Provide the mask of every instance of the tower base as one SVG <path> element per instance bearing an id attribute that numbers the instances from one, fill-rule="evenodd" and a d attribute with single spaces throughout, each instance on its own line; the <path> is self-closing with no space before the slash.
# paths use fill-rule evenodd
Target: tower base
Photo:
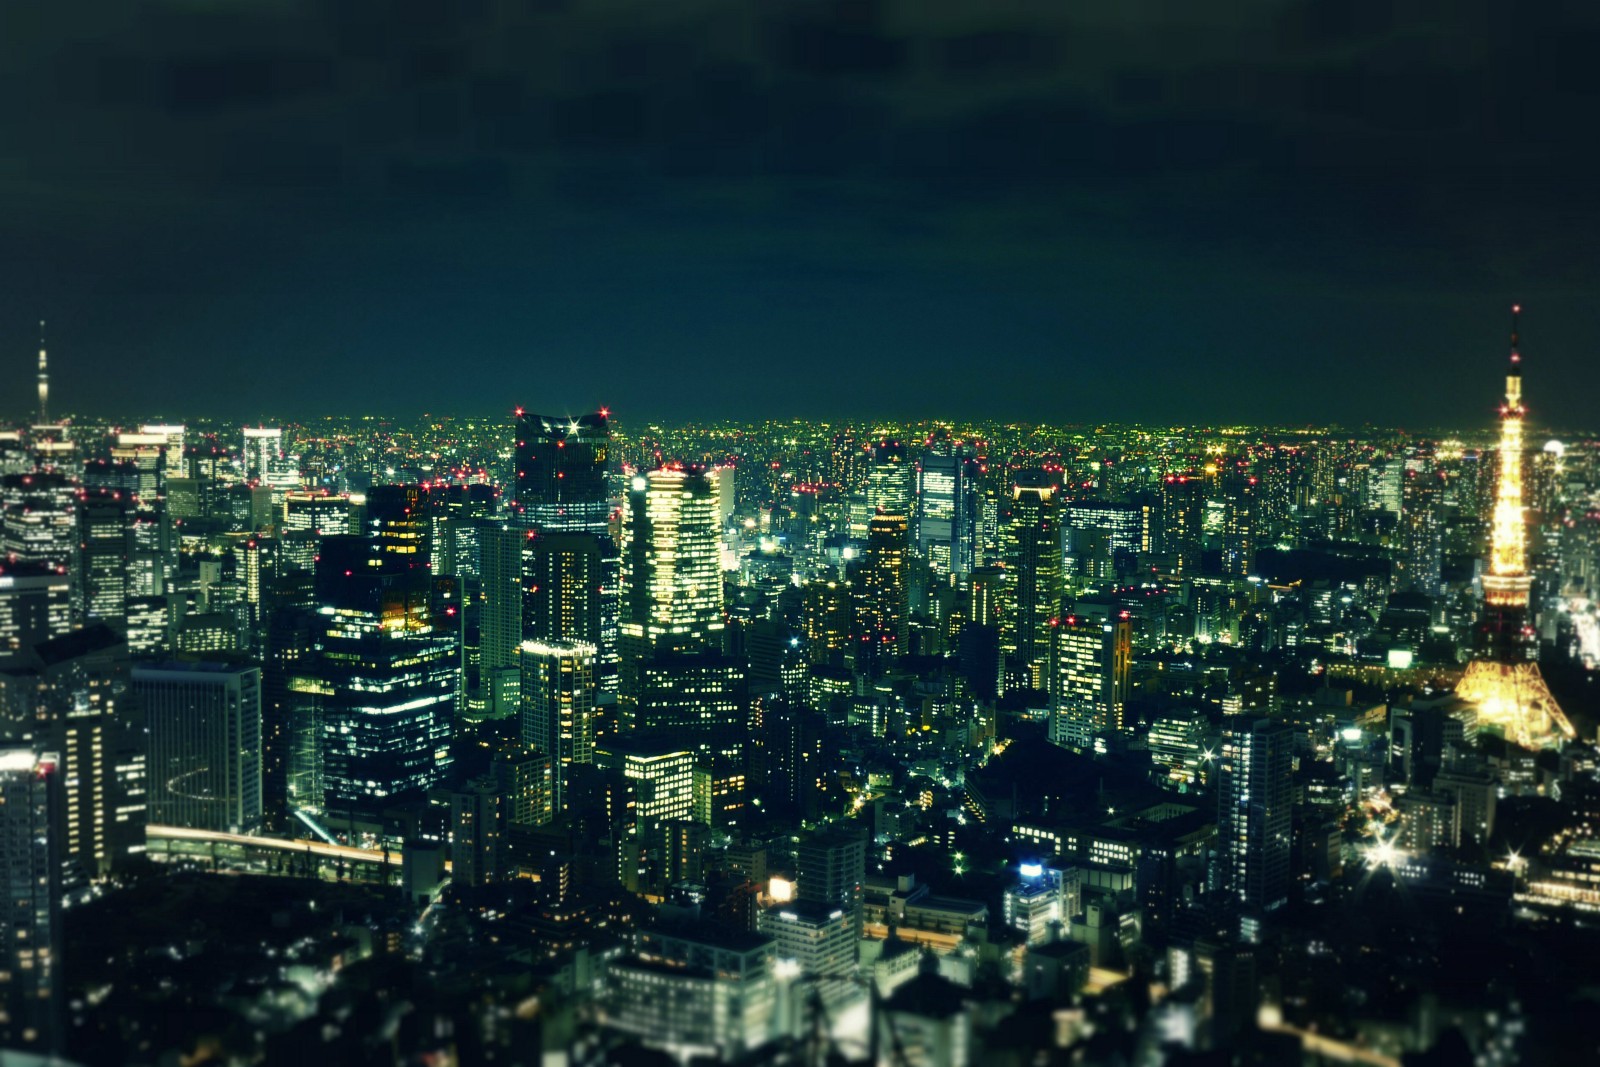
<path id="1" fill-rule="evenodd" d="M 1505 663 L 1484 659 L 1470 661 L 1456 690 L 1457 695 L 1477 708 L 1479 727 L 1499 727 L 1507 740 L 1526 748 L 1535 749 L 1555 745 L 1560 739 L 1576 739 L 1576 731 L 1557 703 L 1544 680 L 1536 662 Z"/>

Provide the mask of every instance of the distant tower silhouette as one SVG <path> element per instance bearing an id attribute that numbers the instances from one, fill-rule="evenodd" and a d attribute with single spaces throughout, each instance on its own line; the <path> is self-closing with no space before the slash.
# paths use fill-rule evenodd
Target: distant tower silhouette
<path id="1" fill-rule="evenodd" d="M 49 425 L 48 412 L 48 401 L 49 381 L 46 350 L 44 337 L 45 321 L 40 320 L 40 344 L 37 379 L 38 385 L 38 425 Z"/>
<path id="2" fill-rule="evenodd" d="M 1499 468 L 1492 528 L 1492 547 L 1488 573 L 1482 579 L 1485 612 L 1476 659 L 1469 662 L 1456 693 L 1478 707 L 1479 724 L 1501 728 L 1507 740 L 1530 749 L 1553 743 L 1561 737 L 1575 738 L 1575 731 L 1548 688 L 1537 666 L 1537 643 L 1526 620 L 1532 581 L 1526 562 L 1526 524 L 1522 485 L 1525 411 L 1521 399 L 1521 365 L 1517 329 L 1521 307 L 1514 305 L 1509 366 L 1498 453 Z"/>

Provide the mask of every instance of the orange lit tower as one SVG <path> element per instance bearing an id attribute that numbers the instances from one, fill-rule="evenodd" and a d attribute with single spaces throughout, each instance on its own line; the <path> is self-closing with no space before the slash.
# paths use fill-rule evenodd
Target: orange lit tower
<path id="1" fill-rule="evenodd" d="M 1488 574 L 1483 577 L 1484 609 L 1477 657 L 1469 663 L 1456 693 L 1477 707 L 1479 725 L 1501 729 L 1507 740 L 1530 749 L 1553 744 L 1559 739 L 1576 737 L 1574 728 L 1556 702 L 1536 665 L 1537 643 L 1527 617 L 1531 580 L 1526 563 L 1526 528 L 1522 484 L 1524 443 L 1521 389 L 1521 357 L 1518 350 L 1517 321 L 1521 307 L 1514 307 L 1510 361 L 1501 421 L 1497 491 L 1492 524 L 1492 548 Z"/>

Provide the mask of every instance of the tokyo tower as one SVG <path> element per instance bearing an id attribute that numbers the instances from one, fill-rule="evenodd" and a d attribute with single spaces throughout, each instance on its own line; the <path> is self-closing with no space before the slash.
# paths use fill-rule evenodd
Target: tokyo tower
<path id="1" fill-rule="evenodd" d="M 1498 450 L 1498 480 L 1492 524 L 1492 548 L 1488 573 L 1483 577 L 1484 615 L 1479 627 L 1479 643 L 1457 689 L 1457 695 L 1477 708 L 1479 726 L 1500 729 L 1508 741 L 1527 748 L 1540 748 L 1577 734 L 1550 691 L 1537 665 L 1537 641 L 1527 615 L 1532 581 L 1526 563 L 1526 524 L 1523 497 L 1523 420 L 1521 358 L 1518 348 L 1517 326 L 1521 308 L 1513 307 L 1511 349 Z"/>

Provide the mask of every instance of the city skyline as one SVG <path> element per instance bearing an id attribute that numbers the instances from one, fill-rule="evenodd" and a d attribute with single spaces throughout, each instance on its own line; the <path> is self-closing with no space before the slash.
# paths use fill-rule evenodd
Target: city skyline
<path id="1" fill-rule="evenodd" d="M 1549 1067 L 1600 1062 L 1600 459 L 1600 261 L 1592 253 L 1600 6 L 1418 0 L 672 0 L 86 0 L 0 6 L 0 853 L 0 1062 L 113 1065 L 1093 1067 Z"/>

